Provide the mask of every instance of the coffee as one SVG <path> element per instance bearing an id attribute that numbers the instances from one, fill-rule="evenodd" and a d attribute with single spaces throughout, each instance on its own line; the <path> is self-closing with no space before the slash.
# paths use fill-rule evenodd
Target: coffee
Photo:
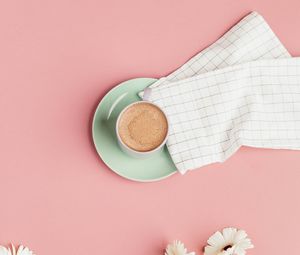
<path id="1" fill-rule="evenodd" d="M 140 103 L 134 104 L 127 109 L 122 114 L 119 121 L 118 127 L 118 132 L 121 139 L 123 143 L 133 150 L 143 152 L 150 151 L 156 148 L 163 143 L 167 135 L 168 131 L 168 123 L 165 115 L 159 108 L 154 105 L 144 102 Z"/>

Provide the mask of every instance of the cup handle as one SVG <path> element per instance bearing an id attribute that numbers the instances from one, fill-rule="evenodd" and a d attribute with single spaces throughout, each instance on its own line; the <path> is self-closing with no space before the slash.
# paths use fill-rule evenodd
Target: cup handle
<path id="1" fill-rule="evenodd" d="M 143 97 L 143 101 L 149 101 L 151 95 L 152 89 L 147 87 L 147 88 L 144 89 Z"/>

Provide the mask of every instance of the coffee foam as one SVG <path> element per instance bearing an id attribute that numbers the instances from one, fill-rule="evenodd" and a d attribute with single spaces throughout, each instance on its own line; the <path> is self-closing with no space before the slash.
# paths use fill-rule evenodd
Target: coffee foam
<path id="1" fill-rule="evenodd" d="M 126 109 L 121 116 L 118 126 L 118 131 L 121 139 L 123 143 L 133 150 L 143 152 L 150 151 L 158 147 L 164 140 L 167 134 L 168 130 L 168 125 L 167 120 L 163 112 L 157 107 L 151 104 L 144 102 L 146 103 L 141 103 L 135 104 Z"/>

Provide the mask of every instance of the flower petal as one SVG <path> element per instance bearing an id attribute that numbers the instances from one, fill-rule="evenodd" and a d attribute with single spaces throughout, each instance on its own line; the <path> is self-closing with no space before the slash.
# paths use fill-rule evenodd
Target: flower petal
<path id="1" fill-rule="evenodd" d="M 16 250 L 15 246 L 11 243 L 12 253 L 14 255 L 16 255 Z"/>
<path id="2" fill-rule="evenodd" d="M 11 255 L 11 251 L 5 247 L 4 246 L 0 246 L 0 255 Z"/>
<path id="3" fill-rule="evenodd" d="M 239 242 L 239 244 L 237 244 L 237 246 L 242 248 L 246 250 L 247 249 L 254 248 L 254 245 L 252 244 L 250 239 L 248 238 L 245 239 Z"/>
<path id="4" fill-rule="evenodd" d="M 17 251 L 17 254 L 15 255 L 21 255 L 23 251 L 23 245 L 20 245 Z"/>
<path id="5" fill-rule="evenodd" d="M 205 248 L 204 254 L 207 255 L 216 255 L 220 252 L 219 251 L 218 247 L 207 245 Z"/>
<path id="6" fill-rule="evenodd" d="M 220 248 L 223 246 L 224 246 L 225 242 L 223 235 L 218 231 L 216 232 L 208 239 L 207 243 L 211 245 L 212 246 L 214 246 Z"/>
<path id="7" fill-rule="evenodd" d="M 19 247 L 16 255 L 33 255 L 33 253 L 29 248 L 22 245 L 19 246 Z"/>
<path id="8" fill-rule="evenodd" d="M 168 245 L 165 252 L 165 255 L 185 255 L 187 251 L 182 242 L 175 240 L 173 243 Z"/>
<path id="9" fill-rule="evenodd" d="M 234 238 L 236 234 L 237 230 L 236 228 L 224 228 L 222 232 L 224 237 L 225 242 L 228 243 L 232 243 L 234 242 Z"/>
<path id="10" fill-rule="evenodd" d="M 30 251 L 27 247 L 24 247 L 22 254 L 25 255 L 30 255 L 31 252 Z"/>
<path id="11" fill-rule="evenodd" d="M 235 249 L 234 254 L 239 255 L 245 255 L 246 253 L 246 251 L 240 247 L 237 246 Z"/>
<path id="12" fill-rule="evenodd" d="M 236 234 L 235 235 L 234 242 L 237 243 L 241 241 L 243 239 L 247 237 L 247 235 L 245 231 L 243 230 L 238 230 Z"/>

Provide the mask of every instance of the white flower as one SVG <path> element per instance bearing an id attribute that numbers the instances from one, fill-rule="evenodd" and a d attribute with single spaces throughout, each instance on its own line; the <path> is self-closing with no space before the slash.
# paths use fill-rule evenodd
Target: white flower
<path id="1" fill-rule="evenodd" d="M 244 255 L 246 254 L 246 250 L 254 247 L 251 242 L 251 241 L 247 236 L 246 232 L 243 230 L 239 230 L 235 228 L 225 228 L 222 232 L 218 231 L 211 236 L 208 240 L 207 243 L 209 244 L 205 247 L 205 251 L 204 254 L 207 255 Z"/>
<path id="2" fill-rule="evenodd" d="M 17 255 L 34 255 L 34 253 L 30 250 L 28 249 L 30 248 L 25 247 L 22 245 L 20 245 L 16 254 Z"/>
<path id="3" fill-rule="evenodd" d="M 187 250 L 182 242 L 176 240 L 171 244 L 168 245 L 166 249 L 165 255 L 195 255 L 195 253 L 194 252 L 188 253 L 187 254 Z"/>
<path id="4" fill-rule="evenodd" d="M 34 255 L 34 253 L 28 249 L 29 248 L 22 246 L 24 245 L 20 245 L 18 249 L 16 250 L 15 246 L 12 243 L 11 248 L 7 248 L 3 246 L 0 246 L 0 255 Z"/>
<path id="5" fill-rule="evenodd" d="M 0 255 L 12 255 L 13 253 L 11 249 L 9 248 L 3 247 L 5 246 L 0 246 Z"/>

